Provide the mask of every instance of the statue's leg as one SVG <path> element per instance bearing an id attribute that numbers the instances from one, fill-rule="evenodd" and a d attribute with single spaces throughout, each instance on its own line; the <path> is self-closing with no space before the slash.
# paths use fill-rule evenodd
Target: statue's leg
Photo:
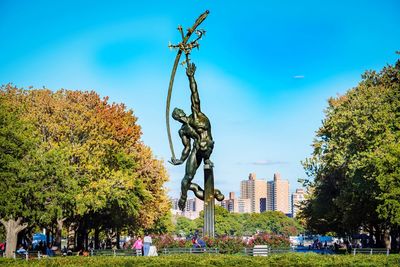
<path id="1" fill-rule="evenodd" d="M 181 210 L 184 210 L 185 208 L 187 196 L 187 192 L 196 172 L 196 171 L 199 166 L 199 162 L 196 157 L 197 151 L 196 149 L 193 149 L 187 160 L 186 165 L 186 172 L 184 178 L 182 179 L 181 186 L 181 195 L 179 200 L 178 205 Z"/>
<path id="2" fill-rule="evenodd" d="M 214 194 L 215 200 L 216 198 L 219 202 L 220 201 L 224 200 L 224 196 L 221 192 L 220 190 L 216 189 L 214 189 Z"/>
<path id="3" fill-rule="evenodd" d="M 198 184 L 194 183 L 190 183 L 189 188 L 189 190 L 193 191 L 193 192 L 198 199 L 203 200 L 204 200 L 204 191 Z"/>
<path id="4" fill-rule="evenodd" d="M 210 159 L 211 154 L 213 150 L 214 149 L 211 148 L 207 149 L 204 153 L 204 164 L 207 164 L 211 166 L 212 167 L 214 167 L 214 165 L 212 161 Z"/>

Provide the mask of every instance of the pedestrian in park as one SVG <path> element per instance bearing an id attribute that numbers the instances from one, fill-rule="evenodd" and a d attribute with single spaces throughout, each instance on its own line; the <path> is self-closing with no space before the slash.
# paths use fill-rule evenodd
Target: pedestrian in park
<path id="1" fill-rule="evenodd" d="M 152 239 L 150 235 L 147 232 L 146 234 L 143 241 L 144 241 L 143 248 L 143 254 L 144 256 L 148 256 L 149 255 L 149 251 L 152 243 Z"/>
<path id="2" fill-rule="evenodd" d="M 46 249 L 46 254 L 48 257 L 52 257 L 56 255 L 55 254 L 53 250 L 52 249 L 51 243 L 50 245 L 49 243 Z"/>
<path id="3" fill-rule="evenodd" d="M 197 241 L 198 247 L 203 248 L 207 247 L 206 246 L 206 244 L 204 240 L 198 238 Z"/>
<path id="4" fill-rule="evenodd" d="M 138 250 L 142 251 L 143 246 L 143 242 L 140 236 L 139 236 L 137 240 L 135 242 L 132 248 L 133 250 L 134 248 L 137 252 Z M 141 254 L 143 255 L 143 251 Z"/>
<path id="5" fill-rule="evenodd" d="M 68 250 L 67 250 L 66 246 L 64 246 L 61 251 L 62 256 L 67 256 L 67 254 Z"/>
<path id="6" fill-rule="evenodd" d="M 23 246 L 22 243 L 19 248 L 16 252 L 16 253 L 20 255 L 24 255 L 28 253 L 27 252 Z"/>
<path id="7" fill-rule="evenodd" d="M 199 248 L 200 246 L 197 241 L 197 237 L 195 234 L 192 238 L 192 242 L 193 248 Z"/>

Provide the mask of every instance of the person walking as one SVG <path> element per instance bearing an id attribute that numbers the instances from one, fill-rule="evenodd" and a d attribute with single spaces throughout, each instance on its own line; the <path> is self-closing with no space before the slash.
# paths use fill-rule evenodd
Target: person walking
<path id="1" fill-rule="evenodd" d="M 149 254 L 150 248 L 152 243 L 152 239 L 150 235 L 146 233 L 146 234 L 143 241 L 144 241 L 143 249 L 144 253 L 144 256 L 148 256 Z"/>
<path id="2" fill-rule="evenodd" d="M 143 242 L 140 236 L 139 236 L 137 240 L 135 242 L 132 248 L 133 249 L 135 249 L 137 254 L 138 254 L 138 251 L 140 251 L 140 254 L 143 255 L 142 253 L 143 243 Z"/>

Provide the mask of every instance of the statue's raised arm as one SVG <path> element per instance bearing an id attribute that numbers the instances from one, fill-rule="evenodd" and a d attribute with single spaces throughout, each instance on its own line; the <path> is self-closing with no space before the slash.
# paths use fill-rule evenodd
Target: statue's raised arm
<path id="1" fill-rule="evenodd" d="M 186 71 L 189 81 L 189 85 L 191 92 L 191 105 L 192 113 L 194 117 L 197 117 L 198 113 L 201 112 L 200 105 L 200 100 L 198 92 L 196 80 L 195 80 L 194 76 L 196 69 L 196 65 L 193 63 L 189 63 L 187 66 Z"/>

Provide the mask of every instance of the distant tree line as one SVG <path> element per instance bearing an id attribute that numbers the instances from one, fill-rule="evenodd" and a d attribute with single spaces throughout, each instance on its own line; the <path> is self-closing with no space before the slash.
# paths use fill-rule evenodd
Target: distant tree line
<path id="1" fill-rule="evenodd" d="M 277 211 L 268 211 L 260 213 L 230 213 L 222 207 L 216 205 L 215 210 L 215 222 L 216 220 L 215 229 L 216 235 L 221 236 L 229 235 L 230 236 L 251 236 L 257 233 L 267 233 L 277 235 L 281 235 L 287 237 L 296 235 L 303 233 L 304 229 L 299 222 L 292 218 L 287 217 L 284 213 Z M 199 230 L 203 227 L 203 212 L 201 212 L 199 218 L 192 220 L 182 216 L 178 216 L 176 219 L 175 233 L 179 235 L 189 236 Z"/>
<path id="2" fill-rule="evenodd" d="M 379 72 L 373 71 L 367 71 L 362 76 L 362 81 L 355 87 L 349 90 L 343 95 L 329 99 L 322 126 L 318 129 L 313 145 L 313 155 L 302 163 L 311 179 L 304 181 L 310 194 L 304 205 L 301 215 L 309 230 L 318 233 L 334 232 L 341 236 L 348 237 L 364 232 L 369 235 L 371 245 L 399 249 L 400 227 L 400 60 L 393 65 L 388 65 Z"/>
<path id="3" fill-rule="evenodd" d="M 95 238 L 94 246 L 99 247 L 99 235 L 113 235 L 117 240 L 121 233 L 135 233 L 146 229 L 155 232 L 164 232 L 170 229 L 171 223 L 169 210 L 170 206 L 163 184 L 169 179 L 161 161 L 156 159 L 149 148 L 140 140 L 141 130 L 133 113 L 122 104 L 109 103 L 107 98 L 101 98 L 94 92 L 62 90 L 54 92 L 46 89 L 24 90 L 9 84 L 0 87 L 0 221 L 4 225 L 7 243 L 7 256 L 11 256 L 20 238 L 31 239 L 34 231 L 44 228 L 54 236 L 55 245 L 60 246 L 62 229 L 68 229 L 68 244 L 71 248 L 80 249 L 88 246 L 89 234 Z"/>

